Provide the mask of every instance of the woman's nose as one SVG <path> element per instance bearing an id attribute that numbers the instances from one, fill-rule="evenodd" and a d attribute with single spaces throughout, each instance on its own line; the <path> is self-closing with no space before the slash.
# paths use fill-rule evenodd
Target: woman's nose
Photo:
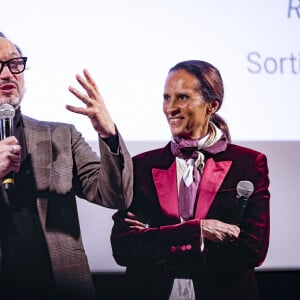
<path id="1" fill-rule="evenodd" d="M 168 114 L 173 114 L 178 112 L 179 110 L 179 109 L 175 102 L 174 101 L 170 101 L 168 104 L 167 108 L 166 110 Z"/>

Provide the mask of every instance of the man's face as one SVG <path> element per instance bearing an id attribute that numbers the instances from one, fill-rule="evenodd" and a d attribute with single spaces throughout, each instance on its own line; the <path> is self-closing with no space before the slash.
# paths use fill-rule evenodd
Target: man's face
<path id="1" fill-rule="evenodd" d="M 16 74 L 12 74 L 6 64 L 0 74 L 0 105 L 6 103 L 12 105 L 15 109 L 19 106 L 22 99 L 24 95 L 25 90 L 24 85 L 24 73 Z M 19 57 L 21 56 L 14 45 L 6 38 L 0 37 L 0 61 L 6 61 L 10 59 Z"/>

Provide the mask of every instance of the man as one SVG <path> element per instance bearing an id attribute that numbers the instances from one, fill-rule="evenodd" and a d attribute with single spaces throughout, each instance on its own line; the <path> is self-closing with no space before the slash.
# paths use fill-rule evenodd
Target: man
<path id="1" fill-rule="evenodd" d="M 89 299 L 94 297 L 93 284 L 81 238 L 75 195 L 108 208 L 124 209 L 130 205 L 132 198 L 132 165 L 131 158 L 122 139 L 115 126 L 94 81 L 87 70 L 83 71 L 84 77 L 79 75 L 75 77 L 88 94 L 84 94 L 72 87 L 68 89 L 87 106 L 83 108 L 66 105 L 69 111 L 85 115 L 89 117 L 94 128 L 98 134 L 101 160 L 85 141 L 73 125 L 59 123 L 38 121 L 23 115 L 20 106 L 24 93 L 24 72 L 27 58 L 23 56 L 20 48 L 13 43 L 0 32 L 0 105 L 9 104 L 16 110 L 13 121 L 14 135 L 2 138 L 0 142 L 0 255 L 1 261 L 0 298 L 11 299 Z M 2 184 L 8 174 L 13 174 L 14 183 L 12 187 Z"/>

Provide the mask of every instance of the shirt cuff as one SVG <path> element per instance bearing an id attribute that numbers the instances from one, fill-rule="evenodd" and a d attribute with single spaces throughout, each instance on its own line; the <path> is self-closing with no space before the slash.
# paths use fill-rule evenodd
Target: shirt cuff
<path id="1" fill-rule="evenodd" d="M 101 138 L 109 147 L 111 151 L 111 152 L 116 153 L 118 152 L 119 144 L 118 134 L 116 133 L 115 135 L 105 138 Z"/>

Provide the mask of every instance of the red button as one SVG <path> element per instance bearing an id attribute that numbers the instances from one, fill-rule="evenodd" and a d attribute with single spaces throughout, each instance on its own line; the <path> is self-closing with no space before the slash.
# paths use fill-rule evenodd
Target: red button
<path id="1" fill-rule="evenodd" d="M 176 252 L 176 247 L 175 246 L 171 246 L 170 249 L 171 254 L 172 253 Z"/>
<path id="2" fill-rule="evenodd" d="M 188 244 L 187 246 L 186 244 L 186 249 L 189 250 L 193 249 L 192 248 L 192 245 Z"/>

